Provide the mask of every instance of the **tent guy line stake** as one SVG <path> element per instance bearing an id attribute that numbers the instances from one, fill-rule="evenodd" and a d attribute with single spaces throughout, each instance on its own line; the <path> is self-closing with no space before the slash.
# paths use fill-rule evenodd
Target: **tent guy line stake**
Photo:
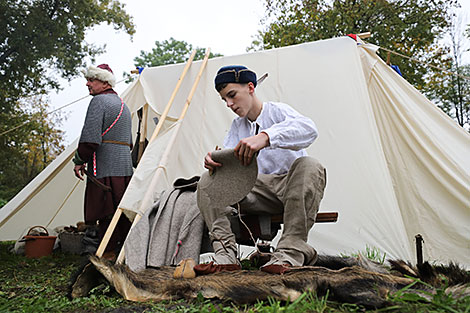
<path id="1" fill-rule="evenodd" d="M 190 66 L 191 66 L 197 50 L 193 50 L 181 74 L 170 98 L 162 114 L 149 142 L 149 145 L 156 138 L 162 127 L 164 122 L 166 119 L 177 92 L 179 90 L 180 86 L 188 71 Z M 98 257 L 102 256 L 106 248 L 113 233 L 121 215 L 124 209 L 118 206 L 108 227 L 103 237 L 97 250 L 95 255 Z M 122 247 L 121 251 L 125 250 Z M 139 166 L 136 167 L 139 168 Z"/>
<path id="2" fill-rule="evenodd" d="M 161 158 L 160 163 L 145 194 L 140 206 L 139 212 L 142 213 L 142 209 L 147 210 L 149 206 L 152 199 L 153 191 L 156 184 L 159 180 L 161 174 L 165 167 L 175 140 L 179 132 L 182 123 L 190 104 L 194 94 L 198 85 L 203 72 L 205 70 L 210 53 L 210 48 L 207 48 L 203 62 L 200 67 L 199 72 L 194 82 L 191 90 L 186 100 L 185 105 L 182 110 L 181 114 L 176 125 L 177 129 L 175 129 L 173 134 Z M 125 256 L 125 252 L 123 247 L 120 252 L 116 261 L 117 265 L 123 263 Z M 137 213 L 132 224 L 131 229 L 139 222 L 142 217 L 142 214 Z"/>

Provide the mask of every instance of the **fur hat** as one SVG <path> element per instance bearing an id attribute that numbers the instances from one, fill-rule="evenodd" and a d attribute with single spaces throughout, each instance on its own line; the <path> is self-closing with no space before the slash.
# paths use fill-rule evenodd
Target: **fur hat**
<path id="1" fill-rule="evenodd" d="M 232 205 L 242 200 L 251 190 L 255 184 L 257 178 L 258 170 L 256 157 L 254 156 L 250 164 L 247 166 L 242 165 L 239 160 L 235 157 L 233 149 L 225 149 L 223 150 L 217 150 L 212 152 L 212 159 L 217 162 L 224 165 L 221 167 L 217 167 L 211 175 L 207 171 L 202 174 L 197 186 L 197 203 L 199 207 L 222 208 Z"/>
<path id="2" fill-rule="evenodd" d="M 116 80 L 112 70 L 111 69 L 108 64 L 101 64 L 96 67 L 92 66 L 89 66 L 86 70 L 82 70 L 83 75 L 84 73 L 85 78 L 97 79 L 101 81 L 109 83 L 113 88 L 116 84 Z"/>
<path id="3" fill-rule="evenodd" d="M 252 82 L 256 88 L 257 82 L 256 73 L 255 73 L 244 66 L 238 65 L 228 65 L 230 66 L 225 66 L 219 69 L 215 78 L 215 85 L 217 89 L 217 85 L 227 83 L 245 83 Z"/>

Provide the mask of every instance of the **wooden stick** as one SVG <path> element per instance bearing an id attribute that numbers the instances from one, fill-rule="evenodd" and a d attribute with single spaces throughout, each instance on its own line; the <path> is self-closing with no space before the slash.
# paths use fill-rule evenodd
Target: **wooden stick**
<path id="1" fill-rule="evenodd" d="M 125 252 L 124 245 L 121 249 L 119 254 L 116 260 L 116 264 L 122 264 L 124 260 L 125 256 Z M 134 219 L 130 229 L 131 229 L 139 222 L 143 215 L 137 214 Z M 127 237 L 126 235 L 126 239 L 127 241 Z"/>
<path id="2" fill-rule="evenodd" d="M 206 53 L 198 74 L 190 92 L 186 100 L 185 105 L 180 116 L 178 120 L 179 124 L 177 125 L 167 146 L 163 154 L 158 167 L 147 190 L 141 203 L 139 210 L 141 213 L 142 209 L 148 209 L 153 198 L 154 188 L 163 172 L 170 155 L 171 149 L 178 134 L 181 126 L 181 122 L 184 118 L 191 102 L 193 96 L 197 87 L 203 72 L 206 66 L 210 53 L 210 48 L 206 48 Z M 120 253 L 116 261 L 118 264 L 122 263 L 125 257 L 124 249 L 121 249 Z M 134 219 L 131 229 L 134 227 L 141 218 L 141 214 L 137 213 L 136 217 Z"/>
<path id="3" fill-rule="evenodd" d="M 103 254 L 107 246 L 116 226 L 123 211 L 120 207 L 115 212 L 111 221 L 104 235 L 96 252 L 96 257 L 101 257 Z"/>
<path id="4" fill-rule="evenodd" d="M 193 50 L 184 68 L 182 73 L 179 78 L 168 103 L 163 113 L 162 114 L 158 123 L 149 142 L 150 143 L 157 137 L 159 132 L 162 127 L 163 123 L 167 116 L 173 102 L 176 94 L 179 89 L 182 82 L 193 60 L 197 50 Z M 113 233 L 121 215 L 123 212 L 123 208 L 118 207 L 114 214 L 112 219 L 98 248 L 96 254 L 97 258 L 102 256 L 107 245 Z"/>
<path id="5" fill-rule="evenodd" d="M 157 182 L 157 175 L 163 168 L 166 164 L 169 154 L 171 148 L 175 139 L 175 137 L 180 126 L 177 124 L 178 129 L 174 131 L 174 133 L 163 154 L 156 172 L 154 175 L 145 195 L 142 200 L 140 207 L 140 211 L 148 208 L 152 198 L 153 190 Z M 181 122 L 184 118 L 197 86 L 207 63 L 208 57 L 210 53 L 210 49 L 208 48 L 204 59 L 197 77 L 188 96 L 186 100 L 185 105 L 179 118 L 177 122 Z"/>
<path id="6" fill-rule="evenodd" d="M 334 223 L 337 222 L 338 218 L 338 212 L 318 212 L 316 218 L 315 223 L 326 223 L 330 222 Z M 283 223 L 283 215 L 274 215 L 271 217 L 271 221 L 275 223 Z"/>
<path id="7" fill-rule="evenodd" d="M 196 89 L 207 63 L 210 53 L 210 48 L 207 48 L 203 62 L 201 65 L 200 69 L 192 88 L 188 97 L 186 100 L 185 105 L 180 116 L 178 120 L 179 121 L 183 120 L 184 117 L 189 107 L 191 101 Z"/>
<path id="8" fill-rule="evenodd" d="M 363 33 L 357 34 L 358 37 L 362 39 L 368 38 L 371 37 L 371 32 L 365 32 Z"/>
<path id="9" fill-rule="evenodd" d="M 177 92 L 178 91 L 185 76 L 193 60 L 197 50 L 193 50 L 191 55 L 186 64 L 174 90 L 166 107 L 160 118 L 155 130 L 154 131 L 150 140 L 149 143 L 153 141 L 157 136 L 161 129 L 165 120 L 166 120 L 167 116 L 175 97 Z"/>

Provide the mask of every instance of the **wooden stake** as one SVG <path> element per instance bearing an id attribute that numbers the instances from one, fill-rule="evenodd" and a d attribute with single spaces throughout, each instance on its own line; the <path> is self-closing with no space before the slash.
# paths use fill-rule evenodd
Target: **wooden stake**
<path id="1" fill-rule="evenodd" d="M 159 180 L 169 158 L 172 147 L 181 127 L 181 123 L 185 116 L 190 104 L 203 72 L 206 66 L 210 53 L 210 48 L 206 48 L 206 53 L 198 74 L 190 92 L 186 100 L 185 105 L 178 120 L 179 124 L 177 125 L 167 146 L 163 154 L 159 165 L 145 194 L 140 206 L 139 212 L 142 212 L 142 209 L 148 209 L 153 199 L 153 193 L 155 186 Z M 125 252 L 122 248 L 116 261 L 117 264 L 121 264 L 125 257 Z M 136 225 L 141 218 L 141 214 L 137 213 L 132 224 L 131 229 Z"/>
<path id="2" fill-rule="evenodd" d="M 166 107 L 160 118 L 158 123 L 149 142 L 149 144 L 157 137 L 159 132 L 162 127 L 163 123 L 167 116 L 173 102 L 176 94 L 179 89 L 182 82 L 188 70 L 191 65 L 197 50 L 193 50 L 184 68 L 182 73 L 179 78 L 174 90 Z M 113 233 L 121 215 L 123 212 L 122 208 L 118 207 L 115 212 L 112 219 L 98 248 L 96 252 L 97 258 L 102 256 Z M 125 251 L 121 248 L 121 252 Z M 145 138 L 142 134 L 140 135 Z"/>

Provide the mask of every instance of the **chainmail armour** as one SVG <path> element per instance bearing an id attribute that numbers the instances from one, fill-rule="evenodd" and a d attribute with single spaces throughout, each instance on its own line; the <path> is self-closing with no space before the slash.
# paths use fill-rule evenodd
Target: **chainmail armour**
<path id="1" fill-rule="evenodd" d="M 120 97 L 114 94 L 102 94 L 93 97 L 88 108 L 81 136 L 79 142 L 82 143 L 94 143 L 99 144 L 96 154 L 96 177 L 99 178 L 117 176 L 131 176 L 133 172 L 131 159 L 130 146 L 120 144 L 103 142 L 101 141 L 117 141 L 125 143 L 132 144 L 131 124 L 131 116 L 129 108 L 125 104 L 121 116 L 111 129 L 103 136 L 102 134 L 115 120 L 119 114 L 121 107 L 121 101 Z M 93 169 L 93 160 L 87 164 L 87 169 Z"/>

